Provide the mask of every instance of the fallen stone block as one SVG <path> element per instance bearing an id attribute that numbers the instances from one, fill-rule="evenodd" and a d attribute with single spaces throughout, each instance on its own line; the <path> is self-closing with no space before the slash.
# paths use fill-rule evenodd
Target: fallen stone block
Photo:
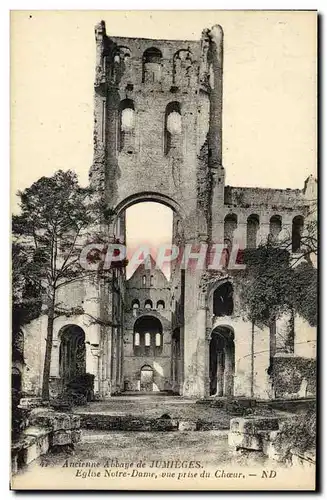
<path id="1" fill-rule="evenodd" d="M 36 443 L 36 438 L 32 437 L 28 437 L 26 441 L 26 447 L 25 445 L 24 450 L 23 462 L 27 465 L 37 458 L 39 457 L 38 450 L 37 441 Z"/>
<path id="2" fill-rule="evenodd" d="M 39 456 L 43 455 L 48 452 L 50 445 L 50 436 L 51 430 L 50 428 L 36 427 L 29 427 L 24 431 L 24 435 L 29 436 L 35 437 L 36 441 L 37 451 L 37 455 Z"/>
<path id="3" fill-rule="evenodd" d="M 135 431 L 151 432 L 160 431 L 178 431 L 178 420 L 167 418 L 159 418 L 157 419 L 141 417 L 125 416 L 120 416 L 104 414 L 87 413 L 83 414 L 80 414 L 82 428 L 103 430 Z"/>
<path id="4" fill-rule="evenodd" d="M 34 426 L 38 426 L 49 427 L 54 431 L 63 430 L 69 430 L 71 427 L 71 422 L 70 415 L 68 414 L 56 412 L 50 409 L 41 409 L 32 410 L 32 411 L 29 417 L 29 423 Z"/>
<path id="5" fill-rule="evenodd" d="M 40 397 L 24 397 L 26 398 L 21 398 L 19 402 L 19 407 L 25 409 L 33 409 L 41 406 L 42 404 L 42 398 Z"/>
<path id="6" fill-rule="evenodd" d="M 258 451 L 263 451 L 263 444 L 262 435 L 259 434 L 255 435 L 248 434 L 236 432 L 231 432 L 231 430 L 228 434 L 228 445 L 236 449 L 240 449 L 240 448 L 249 450 Z"/>
<path id="7" fill-rule="evenodd" d="M 230 431 L 235 432 L 249 434 L 255 434 L 261 431 L 279 430 L 279 421 L 278 417 L 266 417 L 252 416 L 250 417 L 238 417 L 230 419 Z"/>
<path id="8" fill-rule="evenodd" d="M 183 432 L 184 431 L 196 431 L 197 429 L 197 422 L 195 421 L 179 421 L 178 430 Z"/>
<path id="9" fill-rule="evenodd" d="M 72 434 L 71 430 L 60 430 L 53 432 L 53 433 L 51 441 L 51 446 L 60 446 L 67 445 L 72 443 Z"/>

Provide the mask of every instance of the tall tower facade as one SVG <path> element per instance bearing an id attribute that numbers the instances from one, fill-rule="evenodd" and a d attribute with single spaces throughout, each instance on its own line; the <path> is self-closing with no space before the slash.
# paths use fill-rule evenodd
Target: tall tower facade
<path id="1" fill-rule="evenodd" d="M 114 217 L 108 224 L 109 235 L 117 231 L 117 220 L 124 217 L 125 210 L 133 204 L 144 201 L 156 201 L 168 206 L 174 211 L 174 227 L 178 226 L 182 243 L 208 242 L 221 236 L 221 224 L 213 223 L 212 212 L 217 211 L 224 202 L 224 170 L 222 166 L 222 97 L 223 33 L 220 26 L 215 26 L 210 30 L 204 30 L 200 41 L 161 40 L 139 39 L 107 36 L 104 21 L 95 27 L 96 48 L 94 159 L 90 172 L 90 182 Z M 202 396 L 205 392 L 206 377 L 202 368 L 205 363 L 205 322 L 199 318 L 198 290 L 202 272 L 185 270 L 185 306 L 182 330 L 184 379 L 182 383 L 182 394 Z"/>

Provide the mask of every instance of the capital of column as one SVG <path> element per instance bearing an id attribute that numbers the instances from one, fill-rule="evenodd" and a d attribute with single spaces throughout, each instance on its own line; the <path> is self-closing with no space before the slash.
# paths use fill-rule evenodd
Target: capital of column
<path id="1" fill-rule="evenodd" d="M 205 340 L 208 342 L 210 342 L 212 334 L 212 328 L 210 327 L 206 327 L 205 336 Z"/>

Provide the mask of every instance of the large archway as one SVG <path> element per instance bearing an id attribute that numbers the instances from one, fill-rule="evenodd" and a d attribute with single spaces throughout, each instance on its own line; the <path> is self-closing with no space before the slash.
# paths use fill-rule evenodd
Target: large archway
<path id="1" fill-rule="evenodd" d="M 153 368 L 153 392 L 172 391 L 172 377 L 171 366 L 163 358 L 172 356 L 172 338 L 167 335 L 164 343 L 163 326 L 157 318 L 159 315 L 165 326 L 165 332 L 173 324 L 182 328 L 183 320 L 182 304 L 184 303 L 184 290 L 182 286 L 181 272 L 178 258 L 169 259 L 169 250 L 172 244 L 182 247 L 184 236 L 184 216 L 178 203 L 168 196 L 157 192 L 143 192 L 128 196 L 114 207 L 111 228 L 117 242 L 125 244 L 127 253 L 127 263 L 125 271 L 124 332 L 126 341 L 122 347 L 122 375 L 124 391 L 136 392 L 140 390 L 141 376 L 141 358 Z M 179 357 L 174 366 L 177 394 L 182 384 L 183 349 L 179 347 Z M 174 281 L 174 290 L 173 292 L 169 282 Z M 135 358 L 133 364 L 128 362 L 130 357 Z M 184 336 L 182 332 L 180 342 L 182 345 Z M 171 301 L 173 293 L 176 301 Z M 177 323 L 176 309 L 179 313 Z"/>
<path id="2" fill-rule="evenodd" d="M 232 396 L 234 392 L 235 355 L 234 334 L 232 328 L 225 326 L 219 326 L 212 331 L 210 343 L 209 362 L 210 395 L 223 396 Z"/>
<path id="3" fill-rule="evenodd" d="M 159 319 L 151 315 L 146 315 L 136 319 L 134 326 L 134 354 L 137 356 L 147 356 L 154 357 L 161 354 L 163 345 L 163 332 L 162 325 Z"/>
<path id="4" fill-rule="evenodd" d="M 61 382 L 63 387 L 77 376 L 82 375 L 86 373 L 86 362 L 85 339 L 85 334 L 82 328 L 76 325 L 69 325 L 62 328 L 59 333 L 60 342 L 59 359 L 59 371 Z"/>

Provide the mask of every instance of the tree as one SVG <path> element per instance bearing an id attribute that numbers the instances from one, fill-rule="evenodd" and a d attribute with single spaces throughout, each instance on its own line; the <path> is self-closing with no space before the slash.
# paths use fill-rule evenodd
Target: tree
<path id="1" fill-rule="evenodd" d="M 19 193 L 21 214 L 13 217 L 13 230 L 15 242 L 13 259 L 18 258 L 18 270 L 27 269 L 29 274 L 30 290 L 39 291 L 46 306 L 47 324 L 46 346 L 43 373 L 42 396 L 44 400 L 49 400 L 49 382 L 54 321 L 56 316 L 62 314 L 56 302 L 58 290 L 72 282 L 80 280 L 85 276 L 85 271 L 79 264 L 79 255 L 82 242 L 88 227 L 94 222 L 97 206 L 93 203 L 90 189 L 79 187 L 76 174 L 71 171 L 66 172 L 59 170 L 51 177 L 42 177 L 30 187 Z M 19 288 L 19 284 L 22 279 L 18 273 L 14 280 L 14 290 Z"/>

